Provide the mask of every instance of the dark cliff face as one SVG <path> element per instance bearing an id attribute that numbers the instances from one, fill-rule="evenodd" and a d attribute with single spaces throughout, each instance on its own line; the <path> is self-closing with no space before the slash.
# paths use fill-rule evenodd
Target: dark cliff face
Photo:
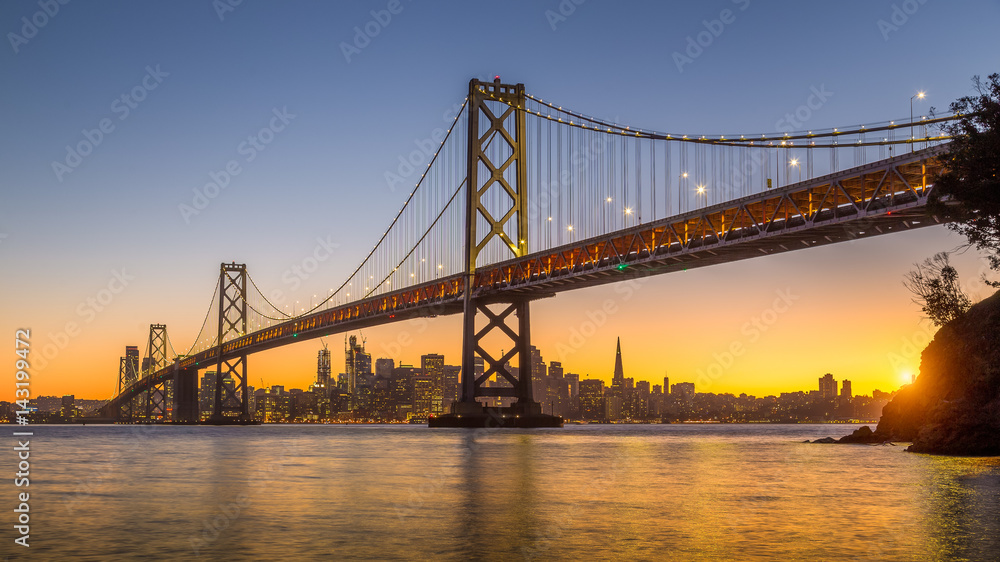
<path id="1" fill-rule="evenodd" d="M 901 390 L 884 409 L 875 435 L 886 440 L 912 441 L 911 451 L 955 455 L 1000 455 L 1000 292 L 970 308 L 967 314 L 942 327 L 922 354 L 920 374 L 915 383 Z"/>

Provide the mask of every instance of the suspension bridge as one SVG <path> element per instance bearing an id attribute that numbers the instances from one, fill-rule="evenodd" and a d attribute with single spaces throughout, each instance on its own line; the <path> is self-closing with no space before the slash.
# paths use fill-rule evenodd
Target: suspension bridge
<path id="1" fill-rule="evenodd" d="M 211 423 L 247 423 L 253 419 L 248 409 L 248 355 L 313 338 L 426 316 L 463 314 L 460 398 L 449 413 L 431 420 L 431 426 L 559 426 L 562 420 L 543 414 L 531 395 L 529 303 L 563 291 L 908 230 L 940 223 L 925 210 L 935 176 L 942 170 L 948 139 L 940 125 L 959 117 L 948 115 L 829 129 L 783 133 L 707 135 L 665 133 L 615 123 L 577 112 L 528 94 L 522 84 L 503 84 L 498 78 L 492 82 L 472 80 L 463 106 L 400 210 L 360 265 L 326 298 L 308 310 L 288 312 L 268 301 L 243 264 L 223 263 L 199 335 L 184 353 L 175 352 L 163 324 L 151 324 L 143 360 L 133 346 L 120 361 L 117 395 L 96 413 L 103 418 L 190 423 L 198 421 L 198 370 L 217 371 Z M 481 398 L 507 396 L 511 406 L 487 409 Z M 502 354 L 486 344 L 503 339 Z M 481 374 L 473 367 L 476 356 L 484 360 Z M 168 405 L 167 381 L 174 387 Z"/>

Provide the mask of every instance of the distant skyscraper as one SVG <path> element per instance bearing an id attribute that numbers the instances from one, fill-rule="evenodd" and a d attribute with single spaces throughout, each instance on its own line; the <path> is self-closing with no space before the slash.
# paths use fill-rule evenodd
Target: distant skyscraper
<path id="1" fill-rule="evenodd" d="M 414 417 L 425 418 L 431 413 L 433 382 L 429 376 L 423 374 L 413 377 L 413 386 L 414 390 L 413 397 L 413 407 L 412 412 Z"/>
<path id="2" fill-rule="evenodd" d="M 852 396 L 852 385 L 850 380 L 842 380 L 842 388 L 840 396 L 843 398 L 850 399 Z"/>
<path id="3" fill-rule="evenodd" d="M 454 366 L 444 365 L 444 391 L 443 408 L 445 412 L 449 411 L 450 405 L 459 399 L 459 379 L 461 370 L 461 366 Z"/>
<path id="4" fill-rule="evenodd" d="M 680 398 L 685 401 L 689 401 L 694 398 L 695 392 L 695 383 L 684 382 L 682 383 L 676 383 L 672 385 L 670 394 Z"/>
<path id="5" fill-rule="evenodd" d="M 531 366 L 531 375 L 533 380 L 540 380 L 547 376 L 547 370 L 546 365 L 539 350 L 534 346 L 530 346 Z"/>
<path id="6" fill-rule="evenodd" d="M 388 379 L 392 377 L 392 372 L 395 367 L 394 359 L 390 358 L 378 358 L 375 362 L 375 367 L 374 372 L 376 376 Z"/>
<path id="7" fill-rule="evenodd" d="M 612 384 L 622 384 L 624 377 L 620 341 L 619 337 L 617 341 L 615 363 L 613 379 L 612 380 Z"/>
<path id="8" fill-rule="evenodd" d="M 668 395 L 670 394 L 670 390 L 669 377 L 665 376 L 663 380 L 663 393 Z"/>
<path id="9" fill-rule="evenodd" d="M 828 373 L 818 379 L 819 381 L 819 389 L 820 397 L 825 400 L 831 400 L 837 398 L 837 382 L 833 377 L 833 375 Z"/>
<path id="10" fill-rule="evenodd" d="M 407 365 L 400 365 L 394 368 L 391 377 L 389 388 L 389 394 L 390 408 L 394 413 L 395 419 L 405 421 L 412 415 L 413 409 L 414 387 L 413 380 L 416 374 L 414 367 Z"/>
<path id="11" fill-rule="evenodd" d="M 421 357 L 421 366 L 422 374 L 431 380 L 430 401 L 430 413 L 437 415 L 443 413 L 444 391 L 444 356 L 439 354 L 426 354 Z"/>
<path id="12" fill-rule="evenodd" d="M 617 343 L 614 371 L 611 384 L 611 394 L 614 396 L 623 396 L 624 377 L 620 343 L 620 338 L 618 338 Z"/>
<path id="13" fill-rule="evenodd" d="M 553 361 L 549 363 L 548 371 L 551 376 L 562 378 L 564 374 L 561 362 Z"/>
<path id="14" fill-rule="evenodd" d="M 579 395 L 580 387 L 580 375 L 573 373 L 566 373 L 565 378 L 569 386 L 570 398 L 576 399 Z"/>
<path id="15" fill-rule="evenodd" d="M 370 354 L 365 353 L 363 341 L 359 346 L 356 336 L 351 336 L 345 342 L 345 372 L 347 376 L 347 392 L 349 396 L 349 409 L 353 410 L 358 406 L 359 388 L 359 380 L 366 381 L 371 372 L 371 358 Z"/>
<path id="16" fill-rule="evenodd" d="M 206 420 L 211 417 L 214 407 L 214 398 L 216 379 L 216 371 L 206 371 L 203 375 L 200 382 L 198 395 L 199 409 L 199 419 Z"/>
<path id="17" fill-rule="evenodd" d="M 140 364 L 138 346 L 126 346 L 126 379 L 135 380 L 139 377 L 139 368 Z"/>
<path id="18" fill-rule="evenodd" d="M 330 387 L 331 365 L 331 355 L 329 350 L 324 344 L 324 348 L 318 351 L 316 387 L 323 389 L 322 392 L 329 394 Z"/>
<path id="19" fill-rule="evenodd" d="M 539 350 L 534 346 L 530 346 L 530 369 L 532 396 L 535 401 L 542 404 L 549 403 L 546 365 Z"/>
<path id="20" fill-rule="evenodd" d="M 594 421 L 606 419 L 605 403 L 604 396 L 604 384 L 602 380 L 598 379 L 584 379 L 579 382 L 580 415 L 585 420 L 592 420 Z"/>
<path id="21" fill-rule="evenodd" d="M 634 419 L 645 419 L 649 414 L 649 407 L 651 391 L 651 386 L 649 381 L 637 381 L 635 384 L 635 391 L 632 397 L 631 414 Z"/>

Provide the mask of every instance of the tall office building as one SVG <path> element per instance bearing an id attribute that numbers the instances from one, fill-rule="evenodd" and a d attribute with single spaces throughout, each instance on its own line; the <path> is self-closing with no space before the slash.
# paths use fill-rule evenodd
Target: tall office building
<path id="1" fill-rule="evenodd" d="M 430 401 L 430 414 L 439 415 L 443 413 L 444 391 L 444 356 L 439 354 L 426 354 L 421 357 L 421 369 L 423 376 L 427 377 L 431 380 Z"/>
<path id="2" fill-rule="evenodd" d="M 373 366 L 370 353 L 364 353 L 364 348 L 362 345 L 362 352 L 356 355 L 355 362 L 356 371 L 359 381 L 363 381 L 373 376 Z"/>
<path id="3" fill-rule="evenodd" d="M 135 380 L 139 378 L 139 360 L 139 352 L 137 346 L 126 346 L 126 378 L 130 380 Z"/>
<path id="4" fill-rule="evenodd" d="M 329 349 L 324 345 L 323 349 L 319 350 L 317 361 L 317 371 L 316 386 L 323 389 L 327 393 L 330 387 L 331 367 L 331 355 Z"/>
<path id="5" fill-rule="evenodd" d="M 119 390 L 130 384 L 139 378 L 139 352 L 137 346 L 126 346 L 126 355 L 121 358 L 121 366 L 122 371 L 119 383 Z M 127 408 L 137 416 L 144 411 L 143 397 L 140 394 L 131 400 Z"/>
<path id="6" fill-rule="evenodd" d="M 570 398 L 575 399 L 579 396 L 580 384 L 580 375 L 573 373 L 566 373 L 565 378 L 569 386 Z"/>
<path id="7" fill-rule="evenodd" d="M 540 404 L 547 404 L 550 400 L 547 381 L 546 365 L 539 350 L 534 346 L 530 346 L 530 374 L 532 381 L 532 389 L 533 399 Z"/>
<path id="8" fill-rule="evenodd" d="M 599 421 L 606 419 L 606 412 L 604 394 L 604 383 L 599 379 L 584 379 L 579 382 L 580 415 L 584 420 Z"/>
<path id="9" fill-rule="evenodd" d="M 216 377 L 216 371 L 206 371 L 201 378 L 198 392 L 199 412 L 199 419 L 203 421 L 207 420 L 211 417 L 214 407 L 214 400 Z"/>
<path id="10" fill-rule="evenodd" d="M 830 400 L 837 398 L 837 381 L 834 379 L 832 374 L 827 373 L 822 377 L 819 378 L 819 391 L 821 399 Z"/>
<path id="11" fill-rule="evenodd" d="M 556 361 L 552 361 L 549 365 L 548 370 L 550 376 L 562 378 L 564 374 L 561 362 Z"/>
<path id="12" fill-rule="evenodd" d="M 317 361 L 317 374 L 316 381 L 309 389 L 314 396 L 303 402 L 308 404 L 310 419 L 326 419 L 330 417 L 331 411 L 330 407 L 331 393 L 335 391 L 331 375 L 331 354 L 325 343 L 323 349 L 319 350 Z M 256 395 L 251 393 L 251 397 Z"/>
<path id="13" fill-rule="evenodd" d="M 392 370 L 389 389 L 389 394 L 390 408 L 396 420 L 403 421 L 407 420 L 412 415 L 413 411 L 414 388 L 413 381 L 415 374 L 415 369 L 411 366 L 402 364 Z"/>
<path id="14" fill-rule="evenodd" d="M 841 392 L 840 397 L 846 399 L 850 399 L 852 396 L 852 384 L 850 380 L 846 379 L 842 381 L 842 388 Z"/>
<path id="15" fill-rule="evenodd" d="M 413 402 L 412 416 L 424 419 L 431 413 L 433 386 L 433 383 L 430 377 L 424 374 L 413 376 Z"/>
<path id="16" fill-rule="evenodd" d="M 693 383 L 683 382 L 685 383 L 676 383 L 672 385 L 670 394 L 683 401 L 689 402 L 694 398 L 695 392 L 695 384 Z"/>
<path id="17" fill-rule="evenodd" d="M 547 406 L 551 414 L 565 416 L 568 410 L 570 394 L 569 387 L 569 383 L 564 376 L 561 362 L 553 361 L 548 365 L 547 388 L 547 403 L 542 403 L 544 412 Z"/>
<path id="18" fill-rule="evenodd" d="M 443 408 L 445 412 L 449 412 L 451 404 L 459 399 L 459 382 L 461 367 L 444 365 L 444 391 Z"/>
<path id="19" fill-rule="evenodd" d="M 381 377 L 387 379 L 392 378 L 392 372 L 395 367 L 394 359 L 390 358 L 378 358 L 375 362 L 375 366 L 374 373 L 376 377 Z"/>
<path id="20" fill-rule="evenodd" d="M 651 387 L 649 381 L 636 381 L 634 391 L 632 398 L 631 414 L 634 419 L 644 419 L 649 416 L 650 407 Z"/>
<path id="21" fill-rule="evenodd" d="M 617 341 L 615 364 L 611 387 L 612 396 L 622 396 L 624 384 L 624 377 L 622 360 L 620 342 L 620 337 Z"/>
<path id="22" fill-rule="evenodd" d="M 357 336 L 350 336 L 345 342 L 345 373 L 347 377 L 347 386 L 346 391 L 349 396 L 349 409 L 354 410 L 359 406 L 359 383 L 366 382 L 371 373 L 371 356 L 365 352 L 364 343 L 358 344 Z"/>

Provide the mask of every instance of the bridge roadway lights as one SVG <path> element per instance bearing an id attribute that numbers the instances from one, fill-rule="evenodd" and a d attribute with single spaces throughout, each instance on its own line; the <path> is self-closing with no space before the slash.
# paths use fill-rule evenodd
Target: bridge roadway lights
<path id="1" fill-rule="evenodd" d="M 563 421 L 561 417 L 541 413 L 541 406 L 535 402 L 518 402 L 509 407 L 487 407 L 478 402 L 464 402 L 460 401 L 452 404 L 452 412 L 445 415 L 429 418 L 428 426 L 433 428 L 563 428 Z"/>

